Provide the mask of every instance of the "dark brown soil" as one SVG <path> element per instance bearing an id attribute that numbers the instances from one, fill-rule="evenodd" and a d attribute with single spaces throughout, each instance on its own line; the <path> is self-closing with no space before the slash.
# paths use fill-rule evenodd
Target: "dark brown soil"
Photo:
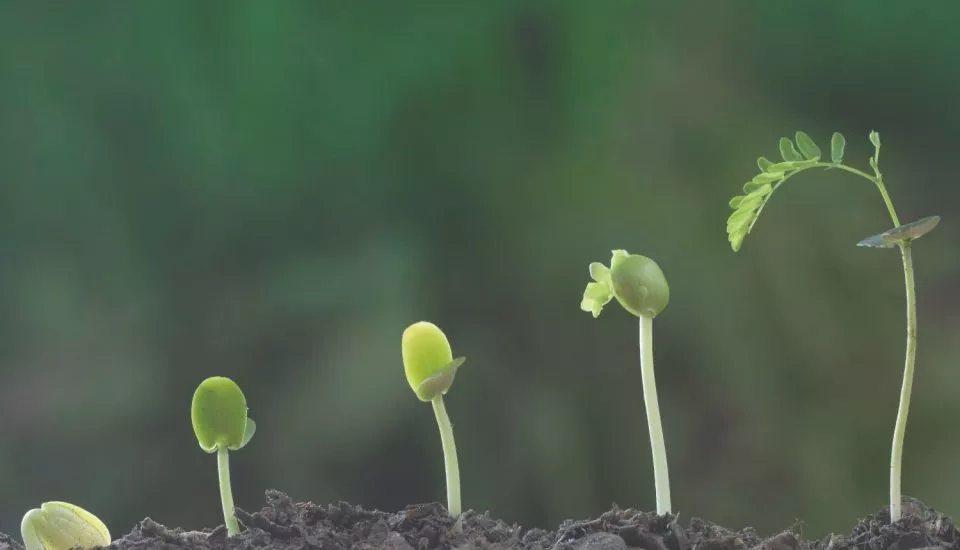
<path id="1" fill-rule="evenodd" d="M 245 529 L 239 536 L 227 539 L 224 527 L 202 531 L 187 531 L 165 527 L 148 518 L 144 520 L 129 534 L 111 544 L 110 549 L 251 549 L 256 548 L 338 550 L 478 549 L 609 550 L 641 549 L 650 550 L 923 550 L 960 549 L 960 533 L 952 520 L 914 500 L 910 500 L 905 507 L 905 519 L 891 526 L 887 510 L 861 520 L 849 536 L 830 536 L 818 541 L 803 541 L 796 526 L 770 538 L 761 538 L 750 528 L 734 532 L 695 518 L 684 528 L 673 518 L 616 507 L 594 520 L 564 522 L 558 530 L 523 529 L 475 512 L 464 513 L 459 532 L 440 504 L 415 505 L 397 513 L 370 511 L 345 503 L 321 506 L 310 503 L 296 503 L 285 494 L 271 490 L 266 493 L 267 504 L 257 513 L 237 512 Z M 0 549 L 23 549 L 18 542 L 0 533 Z"/>

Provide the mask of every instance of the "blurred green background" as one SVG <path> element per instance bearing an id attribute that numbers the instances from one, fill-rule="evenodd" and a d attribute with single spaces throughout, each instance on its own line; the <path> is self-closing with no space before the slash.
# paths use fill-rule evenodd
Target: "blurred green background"
<path id="1" fill-rule="evenodd" d="M 443 327 L 466 363 L 447 399 L 460 451 L 464 505 L 525 526 L 555 527 L 562 519 L 594 517 L 613 503 L 650 510 L 655 505 L 633 318 L 613 307 L 597 321 L 577 309 L 590 263 L 621 247 L 656 258 L 671 283 L 672 301 L 655 325 L 657 371 L 676 510 L 736 528 L 753 524 L 766 534 L 803 520 L 807 537 L 844 531 L 886 503 L 889 447 L 903 365 L 903 290 L 899 254 L 853 247 L 860 238 L 891 227 L 880 197 L 868 183 L 834 171 L 798 176 L 776 196 L 738 255 L 726 242 L 727 201 L 754 174 L 757 155 L 777 156 L 777 138 L 803 128 L 825 147 L 834 129 L 847 134 L 849 163 L 866 168 L 871 128 L 883 136 L 883 171 L 903 221 L 940 213 L 943 223 L 915 246 L 921 342 L 904 466 L 904 491 L 952 515 L 960 514 L 959 360 L 960 356 L 960 184 L 953 173 L 960 129 L 959 5 L 949 2 L 482 2 L 472 3 L 194 2 L 2 3 L 0 11 L 0 530 L 17 533 L 21 514 L 45 500 L 73 501 L 101 516 L 119 537 L 145 516 L 193 530 L 221 523 L 214 458 L 200 451 L 188 421 L 191 393 L 204 376 L 228 375 L 243 387 L 260 433 L 232 461 L 236 502 L 248 511 L 260 508 L 267 487 L 320 503 L 343 500 L 388 510 L 444 498 L 441 446 L 430 406 L 417 401 L 401 374 L 400 334 L 409 323 L 426 318 Z"/>

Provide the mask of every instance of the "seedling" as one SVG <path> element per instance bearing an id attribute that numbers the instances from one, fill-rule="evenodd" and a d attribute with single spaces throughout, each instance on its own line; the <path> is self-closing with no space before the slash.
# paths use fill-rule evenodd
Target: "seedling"
<path id="1" fill-rule="evenodd" d="M 91 513 L 75 505 L 65 502 L 54 501 L 43 503 L 40 508 L 31 509 L 24 515 L 21 525 L 21 532 L 26 550 L 67 550 L 78 547 L 83 548 L 105 547 L 111 543 L 111 537 L 107 528 L 101 520 Z"/>
<path id="2" fill-rule="evenodd" d="M 727 222 L 728 237 L 734 251 L 738 251 L 746 235 L 750 233 L 760 214 L 774 192 L 793 176 L 811 168 L 839 169 L 858 176 L 874 184 L 880 193 L 895 228 L 861 240 L 857 246 L 880 248 L 899 247 L 902 258 L 906 298 L 906 349 L 904 371 L 892 446 L 890 472 L 890 516 L 893 523 L 901 518 L 901 470 L 903 445 L 911 395 L 915 363 L 917 327 L 913 261 L 911 243 L 931 230 L 940 222 L 938 215 L 901 225 L 884 183 L 883 176 L 879 168 L 880 136 L 875 130 L 868 135 L 875 151 L 869 160 L 873 175 L 843 163 L 846 139 L 838 131 L 832 135 L 830 161 L 822 161 L 820 149 L 805 132 L 796 132 L 796 143 L 785 137 L 780 140 L 779 147 L 783 161 L 774 163 L 761 156 L 758 160 L 759 173 L 743 187 L 744 194 L 732 198 L 729 204 L 734 210 Z"/>
<path id="3" fill-rule="evenodd" d="M 417 397 L 422 401 L 432 403 L 439 429 L 444 457 L 448 510 L 451 517 L 458 518 L 461 513 L 461 504 L 459 470 L 458 461 L 452 426 L 444 405 L 443 397 L 452 385 L 457 371 L 464 362 L 466 357 L 453 358 L 451 347 L 444 333 L 434 324 L 427 322 L 418 322 L 409 326 L 402 334 L 402 356 L 406 378 Z"/>
<path id="4" fill-rule="evenodd" d="M 580 306 L 583 311 L 591 312 L 594 318 L 599 316 L 603 307 L 615 297 L 625 310 L 639 318 L 639 341 L 642 385 L 653 461 L 657 513 L 663 515 L 671 513 L 671 502 L 667 459 L 656 388 L 654 370 L 652 320 L 666 307 L 669 300 L 669 288 L 664 275 L 657 263 L 644 256 L 629 254 L 623 250 L 614 250 L 612 256 L 610 268 L 598 262 L 589 264 L 589 271 L 593 281 L 587 284 Z"/>
<path id="5" fill-rule="evenodd" d="M 229 461 L 229 451 L 238 450 L 246 446 L 256 431 L 256 423 L 247 416 L 247 406 L 244 394 L 236 383 L 226 377 L 212 377 L 203 381 L 196 390 L 192 401 L 191 414 L 193 427 L 200 446 L 207 453 L 217 452 L 219 485 L 225 523 L 230 537 L 239 533 L 239 524 L 235 514 L 230 478 Z"/>

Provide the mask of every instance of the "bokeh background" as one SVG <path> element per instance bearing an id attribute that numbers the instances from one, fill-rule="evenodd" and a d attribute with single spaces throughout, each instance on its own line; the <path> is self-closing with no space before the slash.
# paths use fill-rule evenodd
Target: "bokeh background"
<path id="1" fill-rule="evenodd" d="M 320 503 L 342 500 L 388 510 L 444 498 L 441 447 L 430 407 L 416 400 L 402 374 L 400 334 L 409 323 L 426 318 L 444 327 L 456 352 L 469 358 L 447 400 L 460 452 L 465 505 L 526 526 L 554 527 L 565 518 L 592 518 L 610 506 L 655 507 L 633 318 L 613 307 L 597 320 L 577 309 L 590 263 L 620 247 L 656 258 L 670 281 L 673 299 L 654 327 L 657 373 L 677 510 L 736 528 L 752 524 L 767 534 L 802 520 L 807 537 L 842 532 L 886 503 L 889 447 L 902 369 L 904 308 L 899 254 L 854 247 L 858 239 L 891 227 L 879 194 L 866 182 L 834 171 L 798 176 L 776 196 L 738 255 L 726 242 L 727 201 L 754 174 L 757 155 L 777 156 L 777 138 L 803 128 L 824 146 L 835 129 L 848 135 L 848 162 L 866 168 L 871 128 L 883 138 L 882 168 L 903 221 L 940 213 L 943 223 L 915 246 L 920 327 L 917 375 L 905 455 L 904 490 L 949 514 L 960 514 L 959 436 L 960 342 L 960 182 L 955 175 L 960 117 L 958 5 L 950 2 L 453 2 L 347 4 L 328 2 L 2 3 L 0 11 L 0 530 L 16 533 L 22 513 L 46 500 L 69 500 L 96 512 L 120 536 L 146 516 L 191 530 L 221 523 L 214 458 L 200 451 L 188 420 L 191 393 L 204 376 L 229 375 L 243 387 L 260 433 L 232 459 L 235 499 L 242 508 L 258 510 L 267 487 Z"/>

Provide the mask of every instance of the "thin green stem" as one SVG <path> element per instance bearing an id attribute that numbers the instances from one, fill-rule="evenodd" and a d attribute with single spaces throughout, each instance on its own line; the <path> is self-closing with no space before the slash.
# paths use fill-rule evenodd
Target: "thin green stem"
<path id="1" fill-rule="evenodd" d="M 451 517 L 458 518 L 461 513 L 460 478 L 457 454 L 452 425 L 446 411 L 442 395 L 437 395 L 432 402 L 440 433 L 444 457 L 448 510 Z"/>
<path id="2" fill-rule="evenodd" d="M 891 523 L 901 519 L 901 471 L 903 447 L 913 382 L 917 341 L 916 303 L 912 252 L 910 242 L 902 242 L 900 246 L 903 262 L 906 297 L 907 333 L 904 373 L 900 395 L 900 399 L 892 444 L 890 474 L 890 509 Z"/>
<path id="3" fill-rule="evenodd" d="M 890 216 L 896 228 L 901 225 L 891 200 L 884 184 L 881 176 L 872 176 L 858 169 L 842 164 L 820 162 L 815 165 L 816 167 L 831 168 L 835 168 L 846 171 L 864 178 L 874 183 L 881 194 Z"/>
<path id="4" fill-rule="evenodd" d="M 903 265 L 906 300 L 907 333 L 904 369 L 897 415 L 892 443 L 890 469 L 890 502 L 889 506 L 891 522 L 899 521 L 902 516 L 902 496 L 901 489 L 903 449 L 914 375 L 917 340 L 916 298 L 911 243 L 907 241 L 901 241 L 900 246 Z M 880 192 L 895 228 L 901 225 L 878 168 L 879 148 L 874 157 L 876 176 L 871 176 L 857 169 L 840 164 L 831 164 L 819 163 L 818 166 L 832 166 L 860 176 L 874 183 Z"/>
<path id="5" fill-rule="evenodd" d="M 657 511 L 659 515 L 669 514 L 671 510 L 671 501 L 668 469 L 666 451 L 661 421 L 654 371 L 652 317 L 643 315 L 639 317 L 639 344 L 640 352 L 642 385 L 653 460 Z"/>
<path id="6" fill-rule="evenodd" d="M 228 531 L 228 536 L 234 536 L 239 534 L 239 524 L 235 514 L 233 497 L 230 479 L 229 456 L 229 450 L 224 446 L 219 446 L 217 452 L 219 485 L 225 523 Z"/>

